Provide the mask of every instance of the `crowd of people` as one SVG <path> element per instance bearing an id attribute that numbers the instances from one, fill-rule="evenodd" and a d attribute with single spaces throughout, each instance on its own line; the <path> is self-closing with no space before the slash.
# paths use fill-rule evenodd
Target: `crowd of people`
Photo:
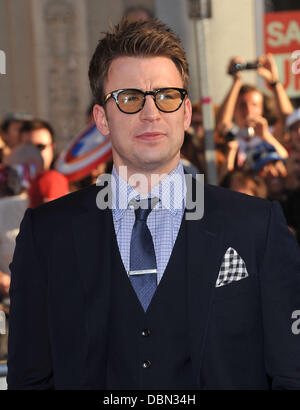
<path id="1" fill-rule="evenodd" d="M 256 73 L 265 80 L 268 90 L 265 94 L 255 85 L 243 83 L 243 71 L 234 69 L 238 64 L 243 65 L 246 61 L 241 57 L 235 57 L 230 60 L 227 73 L 232 76 L 232 84 L 228 93 L 221 104 L 215 107 L 215 115 L 216 123 L 214 137 L 215 142 L 216 164 L 219 185 L 246 194 L 280 202 L 290 229 L 296 236 L 300 244 L 300 222 L 298 205 L 300 198 L 300 108 L 293 106 L 288 96 L 279 80 L 278 71 L 273 55 L 269 54 L 258 57 Z M 184 158 L 200 171 L 205 173 L 205 140 L 201 104 L 197 102 L 193 104 L 193 110 L 191 127 L 186 136 L 182 151 Z"/>
<path id="2" fill-rule="evenodd" d="M 234 69 L 237 65 L 245 63 L 242 57 L 235 57 L 229 62 L 228 73 L 232 78 L 232 84 L 228 93 L 220 105 L 215 107 L 215 129 L 214 136 L 218 185 L 249 195 L 279 201 L 284 212 L 289 227 L 300 244 L 300 215 L 298 206 L 300 201 L 300 108 L 294 107 L 279 80 L 277 67 L 272 54 L 259 56 L 256 72 L 265 80 L 268 90 L 266 94 L 255 86 L 243 83 L 243 71 Z M 8 300 L 10 281 L 9 264 L 12 258 L 20 223 L 27 207 L 35 207 L 45 202 L 50 201 L 95 182 L 95 178 L 102 172 L 110 172 L 112 165 L 111 160 L 99 166 L 83 179 L 70 183 L 67 178 L 55 169 L 55 160 L 57 155 L 54 129 L 48 122 L 23 113 L 14 113 L 6 116 L 1 123 L 0 136 L 0 300 L 4 301 Z M 205 173 L 205 132 L 201 104 L 194 101 L 191 126 L 186 133 L 181 152 L 183 165 L 189 173 Z M 87 121 L 92 121 L 92 104 L 87 113 Z"/>

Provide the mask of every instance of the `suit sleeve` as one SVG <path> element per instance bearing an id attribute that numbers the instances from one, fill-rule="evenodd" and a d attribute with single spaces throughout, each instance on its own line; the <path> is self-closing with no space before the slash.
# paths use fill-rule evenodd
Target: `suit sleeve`
<path id="1" fill-rule="evenodd" d="M 265 365 L 267 373 L 272 378 L 272 389 L 300 389 L 300 332 L 295 332 L 295 314 L 300 311 L 300 249 L 294 237 L 288 229 L 279 204 L 275 201 L 271 207 L 270 218 L 263 263 L 260 271 L 264 334 Z"/>
<path id="2" fill-rule="evenodd" d="M 8 368 L 7 381 L 8 389 L 53 389 L 53 381 L 51 355 L 48 328 L 47 303 L 47 276 L 45 270 L 41 266 L 36 249 L 32 226 L 32 209 L 27 209 L 20 227 L 20 232 L 16 240 L 16 246 L 12 263 L 10 265 L 11 274 L 9 331 L 8 340 Z"/>

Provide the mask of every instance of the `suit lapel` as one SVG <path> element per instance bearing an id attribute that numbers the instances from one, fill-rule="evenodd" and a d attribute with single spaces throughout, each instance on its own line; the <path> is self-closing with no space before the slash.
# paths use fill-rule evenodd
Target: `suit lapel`
<path id="1" fill-rule="evenodd" d="M 192 360 L 195 373 L 197 376 L 197 384 L 201 385 L 200 372 L 205 342 L 205 337 L 209 319 L 213 293 L 218 272 L 222 259 L 222 253 L 223 231 L 224 233 L 222 211 L 212 197 L 211 193 L 205 188 L 204 194 L 205 205 L 203 219 L 192 221 L 186 221 L 186 227 L 187 231 L 186 235 L 187 275 L 189 332 Z"/>

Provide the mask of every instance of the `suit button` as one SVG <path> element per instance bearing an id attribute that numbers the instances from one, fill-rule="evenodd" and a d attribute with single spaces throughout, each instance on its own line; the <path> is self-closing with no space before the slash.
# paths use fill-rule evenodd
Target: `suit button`
<path id="1" fill-rule="evenodd" d="M 144 337 L 148 337 L 150 334 L 150 330 L 148 329 L 143 329 L 142 332 L 142 336 Z"/>
<path id="2" fill-rule="evenodd" d="M 145 360 L 142 364 L 142 367 L 145 369 L 150 367 L 151 366 L 151 362 L 149 360 Z"/>

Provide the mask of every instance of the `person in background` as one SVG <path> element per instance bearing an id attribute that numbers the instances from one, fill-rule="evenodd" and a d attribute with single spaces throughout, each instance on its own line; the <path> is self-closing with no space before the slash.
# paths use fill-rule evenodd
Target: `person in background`
<path id="1" fill-rule="evenodd" d="M 191 126 L 192 132 L 194 137 L 198 138 L 203 144 L 204 132 L 203 119 L 202 108 L 201 103 L 197 101 L 192 104 L 192 111 Z"/>
<path id="2" fill-rule="evenodd" d="M 12 149 L 21 144 L 20 130 L 24 122 L 32 119 L 31 115 L 24 113 L 9 113 L 3 120 L 1 124 L 0 131 L 0 136 L 3 142 L 2 151 L 1 155 L 3 159 L 7 154 L 8 156 Z"/>
<path id="3" fill-rule="evenodd" d="M 243 86 L 242 77 L 242 71 L 234 71 L 235 64 L 241 64 L 245 63 L 245 59 L 241 57 L 234 57 L 230 62 L 228 68 L 228 74 L 232 75 L 233 83 L 228 93 L 220 107 L 217 118 L 217 128 L 220 133 L 227 132 L 232 126 L 234 122 L 241 128 L 248 126 L 248 117 L 254 117 L 265 115 L 264 108 L 263 94 L 256 87 L 252 86 L 253 90 L 249 89 L 249 93 L 252 91 L 261 94 L 261 97 L 254 93 L 246 95 L 240 102 L 241 107 L 236 107 L 240 95 L 240 91 Z M 273 129 L 271 130 L 276 139 L 280 140 L 285 132 L 285 121 L 287 116 L 292 113 L 293 109 L 291 102 L 279 80 L 277 65 L 272 54 L 268 53 L 259 57 L 258 60 L 259 65 L 256 71 L 266 82 L 271 89 L 276 103 L 278 117 Z M 265 111 L 269 111 L 267 108 Z"/>
<path id="4" fill-rule="evenodd" d="M 244 166 L 244 169 L 252 171 L 264 179 L 267 189 L 267 198 L 271 200 L 278 200 L 282 204 L 286 199 L 288 193 L 285 186 L 285 181 L 287 176 L 286 159 L 280 156 L 273 146 L 265 142 L 264 143 L 254 148 L 250 151 L 246 162 Z"/>
<path id="5" fill-rule="evenodd" d="M 202 164 L 199 160 L 199 157 L 202 151 L 199 146 L 199 142 L 187 131 L 184 135 L 184 139 L 183 144 L 181 148 L 181 158 L 185 171 L 193 175 L 194 176 L 198 173 L 204 173 L 204 168 Z"/>
<path id="6" fill-rule="evenodd" d="M 239 145 L 237 160 L 238 167 L 241 167 L 247 159 L 248 151 L 257 146 L 264 141 L 274 146 L 280 156 L 287 159 L 288 153 L 280 142 L 283 138 L 285 127 L 285 119 L 293 110 L 291 103 L 282 85 L 279 81 L 277 67 L 273 57 L 270 53 L 260 57 L 258 61 L 260 65 L 256 70 L 259 75 L 266 80 L 273 92 L 276 103 L 278 114 L 278 121 L 270 128 L 267 120 L 264 116 L 264 97 L 260 90 L 254 86 L 242 83 L 242 71 L 234 71 L 235 64 L 245 62 L 241 57 L 236 57 L 231 60 L 229 65 L 228 72 L 233 78 L 233 84 L 218 112 L 216 127 L 219 133 L 228 139 L 228 135 L 233 134 Z"/>
<path id="7" fill-rule="evenodd" d="M 43 169 L 43 160 L 38 149 L 30 144 L 20 144 L 12 150 L 10 154 L 5 159 L 5 164 L 0 164 L 0 299 L 8 296 L 10 280 L 10 274 L 9 265 L 12 259 L 15 246 L 15 240 L 18 233 L 20 223 L 28 206 L 28 197 L 26 192 L 32 179 Z"/>
<path id="8" fill-rule="evenodd" d="M 204 135 L 205 133 L 203 121 L 202 106 L 199 101 L 195 101 L 192 105 L 192 112 L 191 125 L 188 132 L 192 137 L 192 142 L 194 146 L 194 153 L 189 156 L 194 159 L 191 161 L 199 170 L 205 174 L 206 165 L 205 150 L 205 146 Z M 227 167 L 227 156 L 229 151 L 228 146 L 224 143 L 224 139 L 220 138 L 219 134 L 217 130 L 214 131 L 215 153 L 215 160 L 218 178 L 220 182 L 224 176 L 229 170 Z M 218 106 L 214 104 L 214 114 L 216 118 L 218 110 Z M 185 142 L 181 150 L 185 149 Z M 234 153 L 233 163 L 235 158 L 235 154 Z M 229 160 L 230 162 L 230 155 Z"/>
<path id="9" fill-rule="evenodd" d="M 30 144 L 20 144 L 11 150 L 10 154 L 5 157 L 5 163 L 0 164 L 0 309 L 6 313 L 6 323 L 9 324 L 9 308 L 10 304 L 9 291 L 11 280 L 9 265 L 11 263 L 15 247 L 16 237 L 18 234 L 21 221 L 28 206 L 28 197 L 26 191 L 29 185 L 30 181 L 38 172 L 42 170 L 43 162 L 42 158 L 38 149 Z M 0 336 L 0 360 L 7 360 L 7 341 L 8 335 L 6 331 L 6 334 Z"/>
<path id="10" fill-rule="evenodd" d="M 223 179 L 220 184 L 220 186 L 226 188 L 242 193 L 252 196 L 263 198 L 267 198 L 267 188 L 263 178 L 248 171 L 239 170 L 233 171 L 228 173 Z"/>
<path id="11" fill-rule="evenodd" d="M 204 148 L 204 135 L 205 133 L 203 121 L 202 104 L 198 101 L 196 101 L 192 103 L 192 112 L 191 125 L 189 131 L 192 134 L 194 138 L 197 138 Z M 224 140 L 220 139 L 217 130 L 215 130 L 214 135 L 215 144 L 219 144 L 224 142 Z M 214 116 L 215 120 L 217 117 L 219 108 L 215 103 L 213 107 Z"/>
<path id="12" fill-rule="evenodd" d="M 263 95 L 255 86 L 245 85 L 240 88 L 238 99 L 236 103 L 235 114 L 235 118 L 238 128 L 233 128 L 227 133 L 226 138 L 229 142 L 228 135 L 235 134 L 235 139 L 238 143 L 237 162 L 237 167 L 242 167 L 247 159 L 251 151 L 256 148 L 267 143 L 273 146 L 281 157 L 286 158 L 288 157 L 288 152 L 284 147 L 271 133 L 266 119 L 262 116 L 263 112 Z"/>
<path id="13" fill-rule="evenodd" d="M 21 139 L 24 143 L 31 143 L 39 149 L 44 162 L 44 169 L 32 182 L 28 192 L 30 203 L 30 207 L 35 207 L 45 202 L 53 200 L 69 193 L 69 184 L 67 178 L 53 168 L 53 164 L 55 149 L 54 132 L 50 124 L 42 120 L 36 119 L 34 120 L 25 122 L 20 131 Z"/>

